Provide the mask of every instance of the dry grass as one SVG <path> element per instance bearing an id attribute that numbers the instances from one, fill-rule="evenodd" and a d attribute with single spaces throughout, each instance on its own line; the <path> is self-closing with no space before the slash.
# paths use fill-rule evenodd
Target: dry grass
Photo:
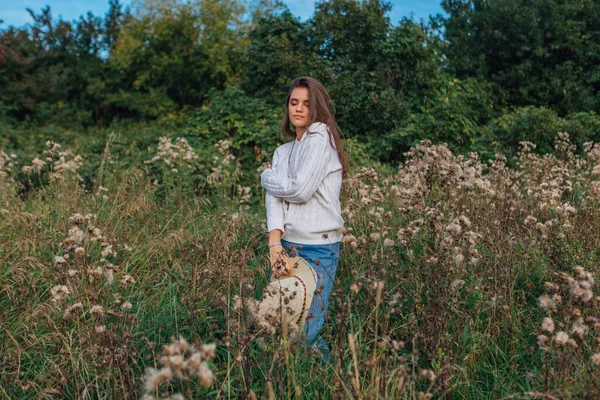
<path id="1" fill-rule="evenodd" d="M 600 147 L 587 144 L 582 156 L 576 155 L 565 134 L 558 134 L 555 155 L 536 155 L 531 144 L 525 143 L 513 169 L 501 155 L 483 164 L 475 153 L 457 157 L 446 148 L 425 142 L 413 148 L 401 168 L 393 173 L 381 167 L 355 171 L 344 185 L 345 236 L 338 278 L 331 299 L 326 335 L 333 349 L 328 363 L 288 335 L 268 335 L 244 308 L 235 308 L 234 296 L 243 302 L 259 296 L 268 279 L 262 204 L 248 207 L 259 188 L 241 187 L 236 179 L 242 172 L 224 141 L 215 150 L 215 168 L 198 186 L 193 175 L 194 151 L 187 142 L 162 140 L 157 156 L 147 155 L 150 166 L 121 172 L 103 161 L 93 191 L 83 186 L 77 171 L 86 160 L 49 142 L 48 151 L 25 166 L 15 165 L 15 157 L 0 153 L 0 397 L 11 398 L 264 398 L 429 398 L 433 397 L 502 398 L 591 398 L 599 391 L 600 300 L 596 288 L 600 235 Z M 220 206 L 194 194 L 207 188 L 222 197 Z M 108 144 L 103 158 L 111 158 Z"/>

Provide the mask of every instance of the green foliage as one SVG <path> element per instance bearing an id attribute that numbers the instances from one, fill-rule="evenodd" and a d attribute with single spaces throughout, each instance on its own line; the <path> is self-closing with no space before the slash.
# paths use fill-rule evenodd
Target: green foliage
<path id="1" fill-rule="evenodd" d="M 572 112 L 597 110 L 599 106 L 600 76 L 600 3 L 594 0 L 570 1 L 553 0 L 549 1 L 503 0 L 443 0 L 442 5 L 449 16 L 445 21 L 445 37 L 448 43 L 447 55 L 449 68 L 460 78 L 468 76 L 497 83 L 506 93 L 506 101 L 512 106 L 524 106 L 528 105 L 547 106 L 564 115 Z"/>
<path id="2" fill-rule="evenodd" d="M 374 158 L 368 145 L 364 143 L 359 141 L 355 138 L 349 138 L 347 139 L 343 139 L 343 143 L 344 149 L 347 154 L 349 158 L 350 167 L 353 169 L 358 169 L 362 167 L 372 167 L 374 163 Z"/>
<path id="3" fill-rule="evenodd" d="M 192 0 L 140 0 L 124 10 L 119 0 L 109 0 L 109 11 L 103 19 L 90 13 L 71 22 L 53 18 L 49 6 L 36 13 L 29 9 L 33 22 L 20 28 L 0 29 L 0 123 L 24 123 L 28 127 L 47 124 L 74 127 L 108 126 L 119 121 L 157 121 L 168 126 L 172 123 L 190 132 L 199 125 L 193 118 L 206 120 L 200 131 L 210 131 L 210 137 L 192 134 L 205 140 L 198 148 L 212 146 L 220 140 L 231 140 L 242 169 L 262 162 L 275 146 L 281 107 L 291 81 L 301 75 L 313 76 L 324 83 L 333 99 L 337 121 L 346 138 L 355 138 L 382 162 L 399 162 L 408 148 L 423 139 L 448 143 L 453 150 L 463 152 L 477 150 L 488 155 L 497 150 L 514 154 L 521 139 L 534 141 L 547 151 L 557 130 L 568 130 L 578 147 L 586 140 L 596 140 L 600 74 L 600 6 L 595 1 L 446 0 L 441 3 L 448 14 L 421 23 L 405 18 L 392 25 L 388 17 L 391 5 L 383 0 L 334 0 L 317 2 L 314 15 L 303 23 L 276 0 Z M 223 115 L 212 114 L 215 106 Z"/>
<path id="4" fill-rule="evenodd" d="M 209 94 L 207 104 L 202 108 L 184 112 L 159 121 L 164 127 L 177 132 L 178 136 L 186 137 L 194 148 L 199 149 L 201 158 L 214 155 L 214 148 L 222 140 L 231 141 L 231 152 L 242 171 L 249 172 L 242 175 L 239 184 L 246 186 L 252 186 L 259 190 L 258 183 L 259 170 L 266 162 L 270 162 L 275 148 L 284 142 L 281 132 L 281 120 L 284 112 L 283 107 L 274 107 L 263 100 L 249 97 L 239 87 L 230 85 L 223 92 L 213 91 Z M 352 167 L 366 166 L 372 164 L 373 160 L 369 147 L 355 138 L 348 138 L 343 142 Z M 212 168 L 212 159 L 209 157 L 207 167 Z"/>
<path id="5" fill-rule="evenodd" d="M 383 1 L 351 1 L 333 0 L 317 2 L 315 13 L 308 24 L 312 27 L 310 37 L 314 40 L 315 45 L 323 59 L 330 61 L 335 65 L 343 66 L 343 69 L 373 69 L 377 66 L 379 54 L 373 52 L 386 38 L 390 29 L 390 21 L 385 15 L 391 8 L 389 4 Z"/>
<path id="6" fill-rule="evenodd" d="M 283 110 L 279 111 L 268 105 L 265 101 L 247 96 L 242 90 L 235 86 L 229 86 L 222 92 L 213 90 L 209 96 L 207 106 L 183 114 L 184 124 L 179 132 L 190 138 L 190 142 L 194 147 L 201 146 L 211 147 L 224 139 L 231 141 L 236 159 L 244 169 L 255 169 L 270 158 L 277 145 L 281 144 L 280 123 Z"/>
<path id="7" fill-rule="evenodd" d="M 95 122 L 94 114 L 97 105 L 103 95 L 100 90 L 87 90 L 106 78 L 104 74 L 105 61 L 99 56 L 104 48 L 102 42 L 102 19 L 94 16 L 90 13 L 76 21 L 70 22 L 61 20 L 53 21 L 50 8 L 46 6 L 39 15 L 28 9 L 34 23 L 21 28 L 10 28 L 0 32 L 0 52 L 3 56 L 0 65 L 0 99 L 9 109 L 9 116 L 16 119 L 49 122 L 69 121 L 78 125 L 88 125 Z"/>
<path id="8" fill-rule="evenodd" d="M 493 149 L 497 152 L 508 150 L 516 151 L 521 141 L 528 141 L 537 145 L 537 151 L 544 153 L 552 152 L 554 148 L 554 140 L 557 131 L 559 118 L 552 110 L 542 107 L 526 107 L 517 109 L 509 113 L 505 114 L 491 122 L 487 128 L 485 138 L 488 144 L 488 147 Z"/>
<path id="9" fill-rule="evenodd" d="M 572 142 L 578 145 L 579 149 L 581 149 L 584 142 L 591 141 L 595 143 L 600 142 L 600 116 L 592 110 L 588 112 L 580 112 L 567 115 L 562 122 L 561 126 L 561 130 L 569 133 Z"/>
<path id="10" fill-rule="evenodd" d="M 110 123 L 114 118 L 153 119 L 188 105 L 200 106 L 212 88 L 223 89 L 228 82 L 240 79 L 243 53 L 247 45 L 246 33 L 251 22 L 247 19 L 248 7 L 240 1 L 223 1 L 175 2 L 167 0 L 148 1 L 137 4 L 133 14 L 127 9 L 124 13 L 118 0 L 112 0 L 109 12 L 104 20 L 89 13 L 77 21 L 53 20 L 50 8 L 46 7 L 38 16 L 30 10 L 33 23 L 20 28 L 11 27 L 0 31 L 0 99 L 9 111 L 9 117 L 36 122 L 85 125 Z M 262 12 L 260 7 L 256 7 L 255 13 L 258 19 Z"/>
<path id="11" fill-rule="evenodd" d="M 9 118 L 9 114 L 12 110 L 12 108 L 6 105 L 1 101 L 0 102 L 0 125 L 10 123 L 15 121 L 10 116 Z"/>
<path id="12" fill-rule="evenodd" d="M 407 19 L 402 20 L 397 27 L 392 27 L 386 15 L 390 5 L 382 1 L 362 2 L 332 1 L 319 3 L 314 16 L 310 22 L 315 44 L 322 58 L 329 63 L 330 73 L 325 82 L 335 102 L 339 122 L 347 135 L 371 144 L 375 153 L 383 160 L 396 160 L 399 154 L 398 149 L 384 145 L 390 132 L 399 127 L 412 111 L 419 109 L 427 92 L 439 83 L 438 69 L 440 53 L 439 41 L 430 29 Z"/>
<path id="13" fill-rule="evenodd" d="M 441 55 L 440 44 L 432 29 L 404 18 L 397 27 L 393 27 L 386 15 L 391 7 L 383 1 L 355 2 L 336 0 L 318 3 L 314 16 L 305 23 L 301 23 L 288 12 L 267 15 L 258 22 L 250 33 L 250 43 L 247 54 L 247 78 L 243 86 L 250 93 L 267 99 L 278 105 L 285 99 L 288 86 L 292 79 L 301 75 L 310 75 L 322 81 L 327 88 L 335 104 L 337 121 L 348 138 L 355 137 L 364 143 L 369 143 L 375 153 L 385 160 L 394 160 L 398 158 L 398 149 L 389 146 L 388 133 L 399 127 L 412 111 L 417 112 L 423 104 L 428 92 L 439 85 L 439 62 Z"/>
<path id="14" fill-rule="evenodd" d="M 586 141 L 600 142 L 600 4 L 592 0 L 443 0 L 448 16 L 424 24 L 405 19 L 392 26 L 387 15 L 391 5 L 381 0 L 322 0 L 309 20 L 303 23 L 275 0 L 145 0 L 124 11 L 118 0 L 112 0 L 105 19 L 88 14 L 72 22 L 53 19 L 49 7 L 32 15 L 32 24 L 0 30 L 0 151 L 0 221 L 0 321 L 0 393 L 17 397 L 53 395 L 74 398 L 89 393 L 102 397 L 137 395 L 145 367 L 158 364 L 157 346 L 183 334 L 194 342 L 209 339 L 219 343 L 214 365 L 218 384 L 209 389 L 189 387 L 185 398 L 268 397 L 267 382 L 273 383 L 277 397 L 305 396 L 422 397 L 429 383 L 413 381 L 417 372 L 433 367 L 440 397 L 501 398 L 523 393 L 582 398 L 596 392 L 598 369 L 590 369 L 589 348 L 559 349 L 554 338 L 547 354 L 535 343 L 543 316 L 536 307 L 545 282 L 579 264 L 598 272 L 598 232 L 594 165 L 530 154 L 540 170 L 505 168 L 502 157 L 493 165 L 456 158 L 442 147 L 413 151 L 413 160 L 399 173 L 392 163 L 403 160 L 404 152 L 424 139 L 447 143 L 455 153 L 477 150 L 482 160 L 500 153 L 514 156 L 521 140 L 537 143 L 537 153 L 553 153 L 556 132 L 567 132 L 580 151 Z M 333 99 L 354 175 L 344 184 L 344 216 L 347 227 L 338 287 L 332 296 L 326 333 L 334 350 L 333 364 L 323 364 L 303 348 L 249 333 L 247 320 L 231 307 L 234 295 L 258 297 L 268 278 L 260 171 L 281 141 L 280 123 L 289 82 L 300 74 L 314 76 L 325 84 Z M 102 241 L 88 242 L 84 259 L 73 254 L 66 269 L 53 258 L 69 252 L 61 244 L 71 229 L 67 221 L 74 212 L 97 214 L 97 225 L 114 246 L 104 276 L 92 279 Z M 83 291 L 71 291 L 68 304 L 84 300 L 85 310 L 77 320 L 66 320 L 63 305 L 51 301 L 50 289 L 64 282 Z M 481 240 L 468 246 L 464 241 L 441 246 L 452 221 L 462 215 Z M 568 169 L 573 191 L 554 194 L 555 173 Z M 354 369 L 354 355 L 363 393 L 342 378 Z M 570 332 L 574 310 L 565 313 L 556 328 Z M 580 306 L 565 285 L 564 304 Z M 120 296 L 133 302 L 133 313 L 119 307 Z M 91 315 L 90 306 L 102 303 L 107 315 Z M 486 174 L 470 180 L 467 170 L 473 166 Z M 49 155 L 47 139 L 64 145 Z M 126 285 L 119 281 L 126 272 L 137 280 Z M 357 347 L 348 344 L 348 332 L 356 333 Z M 456 256 L 463 252 L 473 258 L 465 265 Z M 183 390 L 189 381 L 168 388 Z M 534 215 L 539 224 L 523 223 Z"/>
<path id="15" fill-rule="evenodd" d="M 494 152 L 504 153 L 509 156 L 514 155 L 519 147 L 519 142 L 526 141 L 534 143 L 537 147 L 536 152 L 543 154 L 554 152 L 554 142 L 557 132 L 568 132 L 571 140 L 581 151 L 585 142 L 592 141 L 597 142 L 600 138 L 600 116 L 592 112 L 572 114 L 565 118 L 559 117 L 556 112 L 544 107 L 525 107 L 516 109 L 509 113 L 505 114 L 489 123 L 480 139 L 474 146 L 487 152 L 487 156 L 492 156 Z"/>
<path id="16" fill-rule="evenodd" d="M 200 0 L 199 5 L 199 25 L 201 29 L 200 39 L 202 46 L 202 51 L 206 56 L 205 67 L 210 70 L 210 79 L 219 83 L 222 79 L 226 83 L 239 79 L 243 68 L 242 57 L 248 43 L 246 32 L 249 26 L 248 21 L 243 18 L 246 11 L 245 3 L 235 0 Z"/>
<path id="17" fill-rule="evenodd" d="M 474 144 L 482 134 L 482 128 L 494 115 L 493 86 L 473 79 L 462 81 L 447 76 L 430 98 L 423 99 L 424 104 L 421 109 L 411 114 L 404 125 L 383 137 L 381 146 L 389 152 L 398 151 L 404 152 L 421 140 L 428 139 L 435 143 L 448 143 L 453 150 L 463 152 L 473 148 Z"/>
<path id="18" fill-rule="evenodd" d="M 199 104 L 211 86 L 208 82 L 216 74 L 206 68 L 206 55 L 201 51 L 200 44 L 201 31 L 196 11 L 188 4 L 169 4 L 165 2 L 147 2 L 140 14 L 128 19 L 115 44 L 110 60 L 111 67 L 116 69 L 121 77 L 122 90 L 110 98 L 110 106 L 135 112 L 142 118 L 154 118 L 176 109 L 177 104 Z M 213 84 L 222 87 L 223 77 L 215 80 Z"/>
<path id="19" fill-rule="evenodd" d="M 243 81 L 243 87 L 248 93 L 279 105 L 285 101 L 289 85 L 294 78 L 304 75 L 318 76 L 326 71 L 311 45 L 308 32 L 309 26 L 299 21 L 287 10 L 279 14 L 269 13 L 257 20 L 249 35 L 249 44 L 244 61 L 244 69 L 247 78 Z"/>

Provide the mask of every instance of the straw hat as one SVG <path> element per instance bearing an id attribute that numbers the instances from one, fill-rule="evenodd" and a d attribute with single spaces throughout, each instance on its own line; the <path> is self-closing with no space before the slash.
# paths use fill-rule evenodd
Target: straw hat
<path id="1" fill-rule="evenodd" d="M 277 277 L 274 273 L 270 282 L 263 292 L 262 299 L 257 305 L 257 315 L 259 324 L 271 332 L 273 332 L 279 327 L 286 325 L 289 330 L 299 331 L 303 328 L 317 285 L 317 275 L 308 262 L 300 257 L 289 257 L 291 274 Z"/>

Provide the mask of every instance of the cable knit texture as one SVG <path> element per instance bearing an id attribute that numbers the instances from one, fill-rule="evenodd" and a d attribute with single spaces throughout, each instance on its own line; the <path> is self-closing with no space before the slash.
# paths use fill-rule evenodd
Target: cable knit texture
<path id="1" fill-rule="evenodd" d="M 296 139 L 277 148 L 273 156 L 272 167 L 261 174 L 261 183 L 266 192 L 267 227 L 269 231 L 280 228 L 284 233 L 283 238 L 287 241 L 304 244 L 327 244 L 341 241 L 342 235 L 339 230 L 344 224 L 341 214 L 341 208 L 339 199 L 342 181 L 342 168 L 337 152 L 330 142 L 326 124 L 315 123 L 310 125 L 300 141 Z"/>

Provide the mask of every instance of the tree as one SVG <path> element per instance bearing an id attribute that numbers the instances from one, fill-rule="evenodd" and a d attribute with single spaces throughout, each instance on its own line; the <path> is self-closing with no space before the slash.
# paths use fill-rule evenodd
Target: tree
<path id="1" fill-rule="evenodd" d="M 327 60 L 338 66 L 347 68 L 374 70 L 380 61 L 378 48 L 379 44 L 385 41 L 390 30 L 390 22 L 386 15 L 391 9 L 390 3 L 379 0 L 352 1 L 342 0 L 331 0 L 317 2 L 315 13 L 308 24 L 311 28 L 311 38 L 323 59 Z M 335 68 L 334 72 L 340 70 Z"/>
<path id="2" fill-rule="evenodd" d="M 103 29 L 101 20 L 90 13 L 76 21 L 53 20 L 50 7 L 45 7 L 39 15 L 29 8 L 33 22 L 22 28 L 10 28 L 0 32 L 0 88 L 0 100 L 9 110 L 9 116 L 18 120 L 49 121 L 73 120 L 83 124 L 90 124 L 94 122 L 92 110 L 94 104 L 101 100 L 102 93 L 88 90 L 91 81 L 102 80 L 102 65 L 104 61 L 99 56 L 102 46 Z"/>
<path id="3" fill-rule="evenodd" d="M 122 6 L 119 0 L 109 0 L 109 10 L 105 16 L 104 23 L 104 49 L 110 54 L 115 44 L 125 19 L 130 17 L 128 10 L 123 12 Z"/>
<path id="4" fill-rule="evenodd" d="M 427 98 L 440 83 L 439 67 L 441 58 L 440 43 L 433 31 L 425 25 L 416 23 L 408 19 L 401 20 L 398 26 L 392 27 L 386 14 L 391 8 L 389 4 L 379 0 L 357 1 L 332 0 L 318 3 L 315 14 L 309 22 L 311 40 L 318 52 L 329 65 L 330 73 L 325 82 L 335 102 L 338 120 L 346 135 L 369 143 L 374 153 L 383 160 L 392 161 L 401 158 L 401 152 L 384 137 L 407 123 L 410 114 L 422 108 Z"/>
<path id="5" fill-rule="evenodd" d="M 246 76 L 243 86 L 246 91 L 254 96 L 263 98 L 276 105 L 281 105 L 286 98 L 289 85 L 294 78 L 304 75 L 312 75 L 316 77 L 322 75 L 326 69 L 323 65 L 323 61 L 316 53 L 315 49 L 309 42 L 309 36 L 306 24 L 302 23 L 286 9 L 282 13 L 270 12 L 255 19 L 254 26 L 249 35 L 249 45 L 244 60 L 244 69 Z"/>
<path id="6" fill-rule="evenodd" d="M 370 144 L 375 153 L 384 160 L 397 160 L 402 154 L 394 147 L 399 141 L 385 141 L 386 135 L 407 123 L 409 115 L 425 106 L 428 95 L 441 84 L 440 72 L 441 44 L 433 31 L 424 25 L 405 19 L 396 27 L 392 27 L 386 14 L 390 9 L 390 4 L 377 0 L 360 1 L 332 0 L 317 3 L 315 15 L 303 24 L 287 11 L 272 13 L 259 20 L 250 33 L 250 42 L 246 59 L 247 79 L 244 86 L 251 94 L 271 99 L 276 105 L 281 105 L 286 96 L 289 83 L 296 77 L 309 74 L 324 83 L 333 99 L 338 123 L 347 137 L 356 137 Z"/>
<path id="7" fill-rule="evenodd" d="M 473 77 L 497 83 L 506 93 L 507 104 L 512 106 L 547 105 L 563 115 L 577 111 L 597 110 L 600 104 L 600 3 L 594 0 L 444 0 L 441 5 L 449 15 L 445 22 L 445 36 L 448 46 L 446 54 L 450 71 L 460 78 Z"/>
<path id="8" fill-rule="evenodd" d="M 242 72 L 241 60 L 248 44 L 247 34 L 249 27 L 249 23 L 245 16 L 247 9 L 239 0 L 200 0 L 199 7 L 200 39 L 204 53 L 207 58 L 207 64 L 211 66 L 211 78 L 228 83 L 240 79 Z"/>
<path id="9" fill-rule="evenodd" d="M 110 64 L 113 69 L 117 70 L 121 78 L 120 89 L 109 97 L 108 105 L 114 112 L 152 118 L 187 105 L 200 106 L 211 88 L 223 89 L 227 83 L 239 79 L 241 68 L 241 58 L 245 49 L 243 16 L 247 9 L 235 0 L 224 1 L 206 0 L 190 2 L 163 0 L 147 0 L 134 6 L 133 15 L 125 20 L 111 53 Z"/>

